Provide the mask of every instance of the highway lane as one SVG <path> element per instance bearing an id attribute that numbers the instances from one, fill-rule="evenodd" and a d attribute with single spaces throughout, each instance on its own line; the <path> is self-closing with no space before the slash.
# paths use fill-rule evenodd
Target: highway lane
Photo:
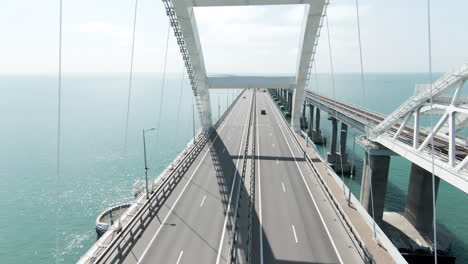
<path id="1" fill-rule="evenodd" d="M 260 223 L 258 243 L 255 244 L 259 253 L 256 259 L 258 263 L 363 263 L 362 259 L 320 186 L 314 177 L 309 166 L 303 159 L 303 155 L 292 138 L 284 121 L 266 93 L 259 92 L 257 96 L 257 111 L 265 109 L 268 115 L 258 115 L 257 129 L 258 138 L 257 153 L 258 157 L 256 208 Z"/>
<path id="2" fill-rule="evenodd" d="M 241 165 L 241 159 L 232 160 L 232 156 L 238 156 L 243 152 L 249 111 L 252 95 L 252 91 L 245 91 L 245 99 L 240 99 L 226 119 L 218 129 L 219 137 L 211 141 L 214 145 L 209 149 L 210 142 L 192 165 L 156 217 L 132 250 L 131 254 L 125 259 L 125 263 L 195 263 L 214 263 L 218 255 L 222 235 L 229 226 L 225 227 L 226 213 L 233 188 L 234 179 L 238 178 L 237 166 Z M 224 262 L 227 256 L 221 254 L 219 259 Z M 234 186 L 238 186 L 238 179 Z M 232 205 L 236 201 L 231 201 Z"/>

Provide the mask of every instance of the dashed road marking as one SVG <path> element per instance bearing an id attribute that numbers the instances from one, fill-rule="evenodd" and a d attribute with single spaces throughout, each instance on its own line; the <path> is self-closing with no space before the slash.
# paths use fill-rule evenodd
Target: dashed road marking
<path id="1" fill-rule="evenodd" d="M 206 198 L 206 196 L 205 194 L 200 204 L 200 207 L 202 207 Z"/>
<path id="2" fill-rule="evenodd" d="M 179 264 L 183 254 L 183 251 L 181 251 L 177 260 L 176 264 Z"/>
<path id="3" fill-rule="evenodd" d="M 293 234 L 294 234 L 295 242 L 298 243 L 298 241 L 295 228 L 293 224 L 292 226 Z"/>

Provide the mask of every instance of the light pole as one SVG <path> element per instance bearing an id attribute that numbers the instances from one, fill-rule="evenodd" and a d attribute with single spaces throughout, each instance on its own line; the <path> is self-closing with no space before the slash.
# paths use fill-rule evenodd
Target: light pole
<path id="1" fill-rule="evenodd" d="M 145 133 L 151 131 L 156 130 L 156 128 L 151 128 L 149 129 L 143 129 L 142 132 L 143 139 L 144 155 L 145 174 L 146 188 L 146 196 L 148 200 L 149 198 L 149 194 L 148 181 L 148 177 L 147 173 L 149 168 L 147 166 L 146 146 Z"/>

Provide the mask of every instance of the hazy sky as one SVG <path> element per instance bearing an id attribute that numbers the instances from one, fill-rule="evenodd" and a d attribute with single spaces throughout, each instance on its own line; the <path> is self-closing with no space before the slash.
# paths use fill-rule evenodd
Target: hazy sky
<path id="1" fill-rule="evenodd" d="M 210 8 L 196 8 L 196 14 L 208 73 L 255 73 L 294 74 L 297 57 L 300 28 L 304 5 L 293 6 Z M 63 71 L 68 72 L 129 72 L 134 0 L 63 0 L 64 7 L 63 22 Z M 366 72 L 418 72 L 427 71 L 427 39 L 426 0 L 361 0 L 360 5 L 364 66 Z M 3 0 L 0 5 L 0 73 L 40 73 L 57 71 L 58 37 L 58 0 Z M 468 61 L 468 41 L 466 12 L 468 5 L 467 0 L 432 0 L 432 25 L 433 65 L 434 71 L 445 72 Z M 139 72 L 162 72 L 168 24 L 161 0 L 139 0 L 134 69 Z M 336 72 L 359 72 L 359 64 L 357 33 L 354 0 L 334 0 L 329 7 L 329 17 L 333 62 Z M 327 32 L 324 26 L 319 42 L 317 57 L 317 67 L 320 72 L 330 72 Z M 182 65 L 172 32 L 169 39 L 168 72 L 181 72 Z"/>

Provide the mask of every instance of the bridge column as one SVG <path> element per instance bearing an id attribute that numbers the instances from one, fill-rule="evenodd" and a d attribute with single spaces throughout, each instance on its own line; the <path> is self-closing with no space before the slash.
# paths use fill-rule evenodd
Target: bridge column
<path id="1" fill-rule="evenodd" d="M 283 106 L 285 105 L 285 99 L 286 99 L 285 95 L 285 91 L 282 89 L 280 89 L 280 101 Z"/>
<path id="2" fill-rule="evenodd" d="M 320 110 L 318 107 L 315 111 L 316 116 L 315 121 L 315 130 L 314 128 L 313 130 L 311 126 L 312 131 L 312 136 L 311 138 L 313 142 L 317 145 L 322 145 L 325 143 L 321 133 L 320 126 Z"/>
<path id="3" fill-rule="evenodd" d="M 389 168 L 390 162 L 390 155 L 375 155 L 369 154 L 366 150 L 364 160 L 363 173 L 361 181 L 360 201 L 362 205 L 372 217 L 372 206 L 373 204 L 375 221 L 379 225 L 383 222 L 384 204 L 386 194 Z M 371 195 L 371 189 L 372 191 L 372 198 Z"/>
<path id="4" fill-rule="evenodd" d="M 338 137 L 337 133 L 338 121 L 335 117 L 331 117 L 332 125 L 332 132 L 330 146 L 330 151 L 327 155 L 327 161 L 334 170 L 338 173 L 350 173 L 350 167 L 348 161 L 347 162 L 346 147 L 347 125 L 341 122 L 340 143 L 340 153 L 336 153 L 337 137 Z"/>
<path id="5" fill-rule="evenodd" d="M 286 102 L 286 98 L 284 89 L 279 89 L 279 91 L 280 97 L 279 95 L 280 101 L 280 110 L 285 110 Z"/>
<path id="6" fill-rule="evenodd" d="M 348 157 L 346 152 L 347 134 L 348 127 L 346 123 L 341 122 L 340 141 L 340 151 L 339 156 L 340 162 L 338 167 L 340 168 L 339 171 L 341 171 L 345 173 L 350 173 L 351 169 L 351 167 L 348 161 Z"/>
<path id="7" fill-rule="evenodd" d="M 313 134 L 314 112 L 314 106 L 310 104 L 309 105 L 309 120 L 307 132 L 309 138 L 310 137 L 313 142 L 312 136 Z"/>
<path id="8" fill-rule="evenodd" d="M 306 110 L 306 103 L 304 102 L 303 106 L 302 115 L 300 120 L 301 128 L 302 130 L 306 131 L 307 127 Z"/>
<path id="9" fill-rule="evenodd" d="M 286 109 L 287 103 L 287 92 L 284 88 L 283 91 L 283 104 L 285 107 Z"/>
<path id="10" fill-rule="evenodd" d="M 432 183 L 432 173 L 424 169 L 413 163 L 411 168 L 410 181 L 409 179 L 408 192 L 404 215 L 407 220 L 417 229 L 424 233 L 428 234 L 432 233 L 433 225 Z M 435 194 L 437 199 L 438 188 L 440 179 L 439 177 L 435 177 Z"/>
<path id="11" fill-rule="evenodd" d="M 293 95 L 286 89 L 287 100 L 286 111 L 286 117 L 291 117 L 292 113 L 292 99 Z M 300 112 L 299 110 L 298 121 L 298 126 L 300 130 Z"/>
<path id="12" fill-rule="evenodd" d="M 334 164 L 336 164 L 337 157 L 336 153 L 337 137 L 337 126 L 338 120 L 332 117 L 331 116 L 332 128 L 331 135 L 330 148 L 329 152 L 327 154 L 327 162 L 333 167 Z"/>

